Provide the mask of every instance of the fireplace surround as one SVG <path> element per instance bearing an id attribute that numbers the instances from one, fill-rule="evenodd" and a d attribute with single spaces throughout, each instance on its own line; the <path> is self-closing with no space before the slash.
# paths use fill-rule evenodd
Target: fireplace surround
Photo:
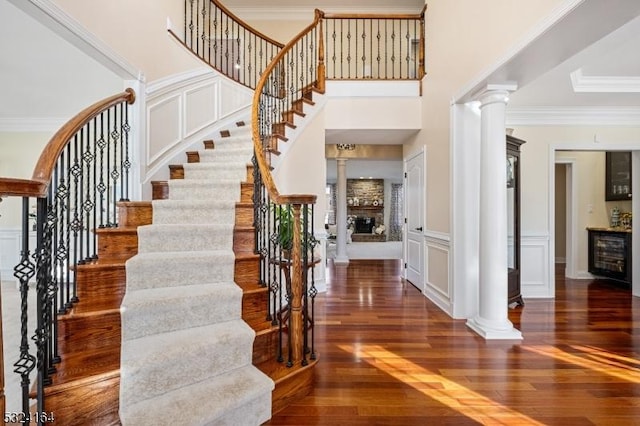
<path id="1" fill-rule="evenodd" d="M 355 220 L 355 233 L 364 233 L 371 234 L 375 226 L 375 218 L 371 217 L 357 217 Z"/>

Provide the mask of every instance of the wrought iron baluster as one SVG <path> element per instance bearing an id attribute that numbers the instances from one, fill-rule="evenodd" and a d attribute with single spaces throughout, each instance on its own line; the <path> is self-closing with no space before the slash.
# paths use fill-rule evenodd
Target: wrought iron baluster
<path id="1" fill-rule="evenodd" d="M 36 366 L 36 356 L 30 353 L 29 349 L 28 324 L 28 310 L 29 282 L 35 275 L 35 264 L 30 260 L 29 237 L 29 197 L 22 197 L 22 226 L 21 237 L 22 245 L 20 262 L 14 268 L 14 275 L 18 280 L 20 284 L 21 309 L 20 322 L 20 331 L 21 335 L 20 346 L 20 355 L 18 361 L 15 362 L 13 371 L 19 375 L 21 379 L 22 403 L 22 413 L 26 414 L 30 412 L 30 402 L 29 398 L 30 388 L 30 374 Z"/>
<path id="2" fill-rule="evenodd" d="M 110 134 L 113 145 L 113 166 L 110 176 L 112 180 L 111 184 L 113 192 L 113 197 L 112 201 L 109 205 L 112 211 L 111 216 L 113 220 L 110 224 L 111 227 L 117 227 L 117 219 L 118 181 L 120 177 L 118 165 L 121 162 L 120 157 L 121 154 L 118 150 L 118 146 L 121 136 L 118 130 L 120 126 L 118 125 L 119 121 L 116 107 L 113 110 L 113 128 Z"/>
<path id="3" fill-rule="evenodd" d="M 73 199 L 73 217 L 70 223 L 70 228 L 72 233 L 73 243 L 73 261 L 70 266 L 74 267 L 72 291 L 70 302 L 73 303 L 77 302 L 77 273 L 75 270 L 75 266 L 81 263 L 79 259 L 81 254 L 79 244 L 83 240 L 78 236 L 83 225 L 79 217 L 79 213 L 80 207 L 78 194 L 81 193 L 81 186 L 80 182 L 82 169 L 80 163 L 78 148 L 78 139 L 76 134 L 73 140 L 73 164 L 70 170 L 73 177 L 73 189 L 70 195 Z"/>

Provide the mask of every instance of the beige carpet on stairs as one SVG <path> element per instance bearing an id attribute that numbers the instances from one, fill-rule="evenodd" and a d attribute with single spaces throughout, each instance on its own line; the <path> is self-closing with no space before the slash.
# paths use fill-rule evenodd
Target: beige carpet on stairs
<path id="1" fill-rule="evenodd" d="M 122 330 L 120 415 L 123 425 L 259 425 L 270 418 L 273 381 L 252 365 L 252 347 L 255 333 L 241 318 L 242 291 L 233 281 L 234 274 L 233 231 L 235 216 L 235 203 L 240 199 L 240 183 L 246 176 L 246 164 L 250 162 L 252 149 L 249 127 L 232 131 L 232 136 L 216 140 L 215 149 L 200 151 L 200 163 L 185 163 L 185 179 L 169 181 L 169 199 L 153 201 L 153 224 L 139 228 L 139 253 L 126 263 L 127 287 L 122 306 Z"/>

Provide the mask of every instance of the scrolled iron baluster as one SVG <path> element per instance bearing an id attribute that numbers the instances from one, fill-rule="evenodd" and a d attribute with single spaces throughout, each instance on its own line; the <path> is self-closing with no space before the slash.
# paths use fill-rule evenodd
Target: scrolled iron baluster
<path id="1" fill-rule="evenodd" d="M 122 127 L 118 123 L 118 118 L 117 109 L 114 107 L 113 112 L 114 117 L 113 124 L 113 128 L 110 135 L 113 145 L 113 168 L 110 174 L 112 181 L 111 185 L 113 189 L 113 200 L 110 206 L 112 210 L 111 215 L 113 220 L 110 224 L 110 227 L 117 227 L 117 219 L 118 181 L 120 178 L 120 174 L 118 165 L 121 161 L 121 152 L 118 151 L 118 146 L 122 136 L 118 129 Z M 121 116 L 119 120 L 123 120 Z"/>
<path id="2" fill-rule="evenodd" d="M 14 372 L 21 376 L 22 404 L 22 413 L 26 414 L 30 412 L 30 402 L 29 398 L 30 386 L 30 374 L 36 366 L 37 358 L 29 352 L 28 319 L 28 307 L 29 281 L 35 276 L 36 270 L 36 265 L 30 260 L 29 237 L 29 197 L 23 197 L 22 202 L 22 228 L 21 237 L 22 241 L 21 260 L 14 268 L 14 275 L 18 280 L 20 284 L 21 308 L 20 325 L 21 323 L 21 332 L 20 355 L 18 360 L 14 364 Z"/>
<path id="3" fill-rule="evenodd" d="M 104 112 L 100 114 L 100 136 L 95 145 L 100 149 L 100 154 L 99 156 L 100 160 L 99 181 L 96 187 L 98 191 L 100 200 L 99 207 L 99 224 L 98 228 L 102 228 L 106 227 L 105 214 L 107 208 L 105 204 L 106 201 L 105 194 L 107 190 L 107 186 L 105 183 L 105 171 L 109 166 L 105 167 L 105 149 L 108 145 L 107 141 L 105 138 L 105 117 Z"/>
<path id="4" fill-rule="evenodd" d="M 132 165 L 130 160 L 129 151 L 129 135 L 131 128 L 129 122 L 129 111 L 124 102 L 120 104 L 122 118 L 121 133 L 121 155 L 123 158 L 121 169 L 121 188 L 120 201 L 129 201 L 129 183 L 130 185 L 129 173 Z"/>

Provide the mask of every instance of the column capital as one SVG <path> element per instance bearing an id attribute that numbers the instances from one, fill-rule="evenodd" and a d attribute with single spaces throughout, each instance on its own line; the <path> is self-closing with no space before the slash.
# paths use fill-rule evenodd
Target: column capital
<path id="1" fill-rule="evenodd" d="M 486 105 L 497 103 L 502 103 L 506 105 L 508 102 L 509 93 L 517 90 L 517 83 L 506 83 L 504 84 L 489 84 L 474 95 L 474 99 L 480 102 L 480 108 Z"/>

